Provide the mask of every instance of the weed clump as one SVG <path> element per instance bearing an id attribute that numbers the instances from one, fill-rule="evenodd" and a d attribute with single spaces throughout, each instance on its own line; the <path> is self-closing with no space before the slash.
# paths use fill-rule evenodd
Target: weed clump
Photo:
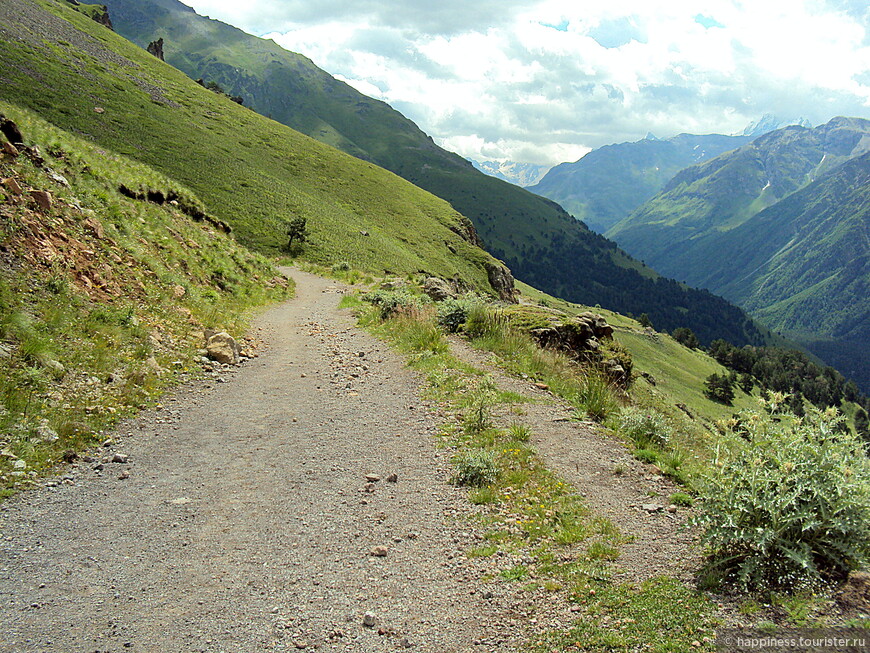
<path id="1" fill-rule="evenodd" d="M 662 415 L 655 410 L 641 410 L 632 406 L 623 410 L 619 417 L 618 430 L 632 440 L 638 449 L 646 449 L 652 445 L 663 448 L 667 446 L 672 436 L 671 428 Z"/>
<path id="2" fill-rule="evenodd" d="M 456 459 L 456 470 L 453 481 L 457 486 L 482 487 L 491 485 L 497 481 L 499 476 L 499 471 L 496 461 L 495 452 L 479 449 L 474 449 L 460 454 Z"/>
<path id="3" fill-rule="evenodd" d="M 380 309 L 380 319 L 386 320 L 401 312 L 406 312 L 413 309 L 418 309 L 423 305 L 424 301 L 422 297 L 414 294 L 403 288 L 393 290 L 377 290 L 363 295 L 362 299 L 376 306 Z"/>
<path id="4" fill-rule="evenodd" d="M 693 522 L 703 529 L 702 542 L 710 549 L 706 577 L 708 585 L 732 584 L 745 591 L 785 589 L 831 579 L 870 562 L 870 463 L 858 438 L 840 427 L 843 419 L 832 409 L 824 411 L 810 407 L 802 419 L 781 410 L 783 395 L 774 395 L 763 411 L 744 416 L 742 435 L 748 442 L 716 464 L 700 488 L 699 514 Z"/>
<path id="5" fill-rule="evenodd" d="M 468 318 L 471 309 L 481 302 L 476 297 L 470 296 L 462 298 L 447 298 L 438 304 L 437 316 L 438 322 L 444 329 L 451 333 L 456 333 L 462 329 Z"/>

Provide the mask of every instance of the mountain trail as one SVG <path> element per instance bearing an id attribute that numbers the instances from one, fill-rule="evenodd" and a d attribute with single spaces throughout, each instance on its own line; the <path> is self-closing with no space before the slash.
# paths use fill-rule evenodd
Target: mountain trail
<path id="1" fill-rule="evenodd" d="M 373 651 L 412 650 L 437 652 L 510 651 L 522 640 L 527 613 L 510 588 L 482 584 L 476 562 L 462 555 L 481 538 L 468 517 L 475 512 L 460 489 L 449 486 L 449 455 L 434 446 L 435 418 L 419 401 L 419 378 L 385 344 L 356 328 L 348 312 L 336 309 L 342 290 L 332 282 L 293 270 L 298 297 L 264 312 L 254 327 L 266 345 L 260 357 L 225 371 L 216 382 L 190 382 L 165 399 L 163 405 L 120 425 L 94 463 L 74 465 L 0 505 L 0 651 L 147 651 L 151 652 L 301 650 Z"/>
<path id="2" fill-rule="evenodd" d="M 638 583 L 658 576 L 669 575 L 690 583 L 703 562 L 700 553 L 693 545 L 692 533 L 684 527 L 688 514 L 687 508 L 671 508 L 669 496 L 682 489 L 658 472 L 657 468 L 637 460 L 622 442 L 601 432 L 593 423 L 576 421 L 574 409 L 566 402 L 535 386 L 533 382 L 509 375 L 496 365 L 488 353 L 474 348 L 461 338 L 451 337 L 451 351 L 457 358 L 486 372 L 501 390 L 513 392 L 529 399 L 522 405 L 523 415 L 505 413 L 499 417 L 503 423 L 518 422 L 531 428 L 531 441 L 546 466 L 572 485 L 595 514 L 609 519 L 630 542 L 621 545 L 614 579 Z"/>

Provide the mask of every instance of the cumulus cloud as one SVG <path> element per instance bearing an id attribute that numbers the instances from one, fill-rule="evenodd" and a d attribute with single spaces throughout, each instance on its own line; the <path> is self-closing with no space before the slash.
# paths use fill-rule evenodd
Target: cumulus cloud
<path id="1" fill-rule="evenodd" d="M 851 0 L 711 0 L 700 5 L 693 0 L 611 0 L 606 3 L 570 0 L 444 0 L 438 3 L 410 0 L 301 1 L 250 0 L 242 4 L 225 0 L 187 0 L 199 12 L 224 20 L 310 57 L 319 66 L 367 94 L 392 104 L 445 146 L 473 159 L 508 159 L 546 164 L 577 159 L 593 147 L 643 137 L 648 131 L 664 137 L 680 133 L 734 133 L 766 112 L 786 118 L 805 117 L 818 124 L 837 114 L 867 116 L 870 112 L 870 35 L 866 2 Z"/>

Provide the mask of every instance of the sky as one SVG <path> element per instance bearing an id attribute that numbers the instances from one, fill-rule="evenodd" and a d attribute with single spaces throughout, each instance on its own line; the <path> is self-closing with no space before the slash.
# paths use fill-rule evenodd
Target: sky
<path id="1" fill-rule="evenodd" d="M 367 95 L 385 101 L 419 125 L 443 147 L 477 160 L 508 160 L 546 165 L 577 160 L 591 149 L 612 143 L 638 140 L 651 133 L 663 139 L 681 133 L 735 133 L 767 113 L 786 121 L 804 117 L 816 126 L 839 114 L 870 118 L 870 2 L 854 0 L 420 0 L 182 0 L 198 11 L 309 57 L 318 66 Z"/>

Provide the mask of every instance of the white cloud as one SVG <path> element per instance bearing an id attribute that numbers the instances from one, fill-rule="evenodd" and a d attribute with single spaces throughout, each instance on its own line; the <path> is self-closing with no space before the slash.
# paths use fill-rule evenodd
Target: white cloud
<path id="1" fill-rule="evenodd" d="M 867 116 L 870 111 L 870 36 L 866 6 L 855 0 L 713 0 L 610 0 L 606 3 L 571 0 L 477 0 L 443 0 L 439 3 L 390 0 L 324 0 L 320 2 L 252 0 L 242 5 L 224 0 L 187 0 L 199 11 L 275 39 L 282 46 L 310 57 L 316 64 L 367 94 L 393 104 L 439 142 L 467 157 L 510 159 L 549 164 L 578 158 L 591 147 L 643 137 L 649 130 L 662 137 L 682 132 L 733 132 L 767 111 L 785 117 L 805 116 L 817 124 L 837 114 Z"/>

